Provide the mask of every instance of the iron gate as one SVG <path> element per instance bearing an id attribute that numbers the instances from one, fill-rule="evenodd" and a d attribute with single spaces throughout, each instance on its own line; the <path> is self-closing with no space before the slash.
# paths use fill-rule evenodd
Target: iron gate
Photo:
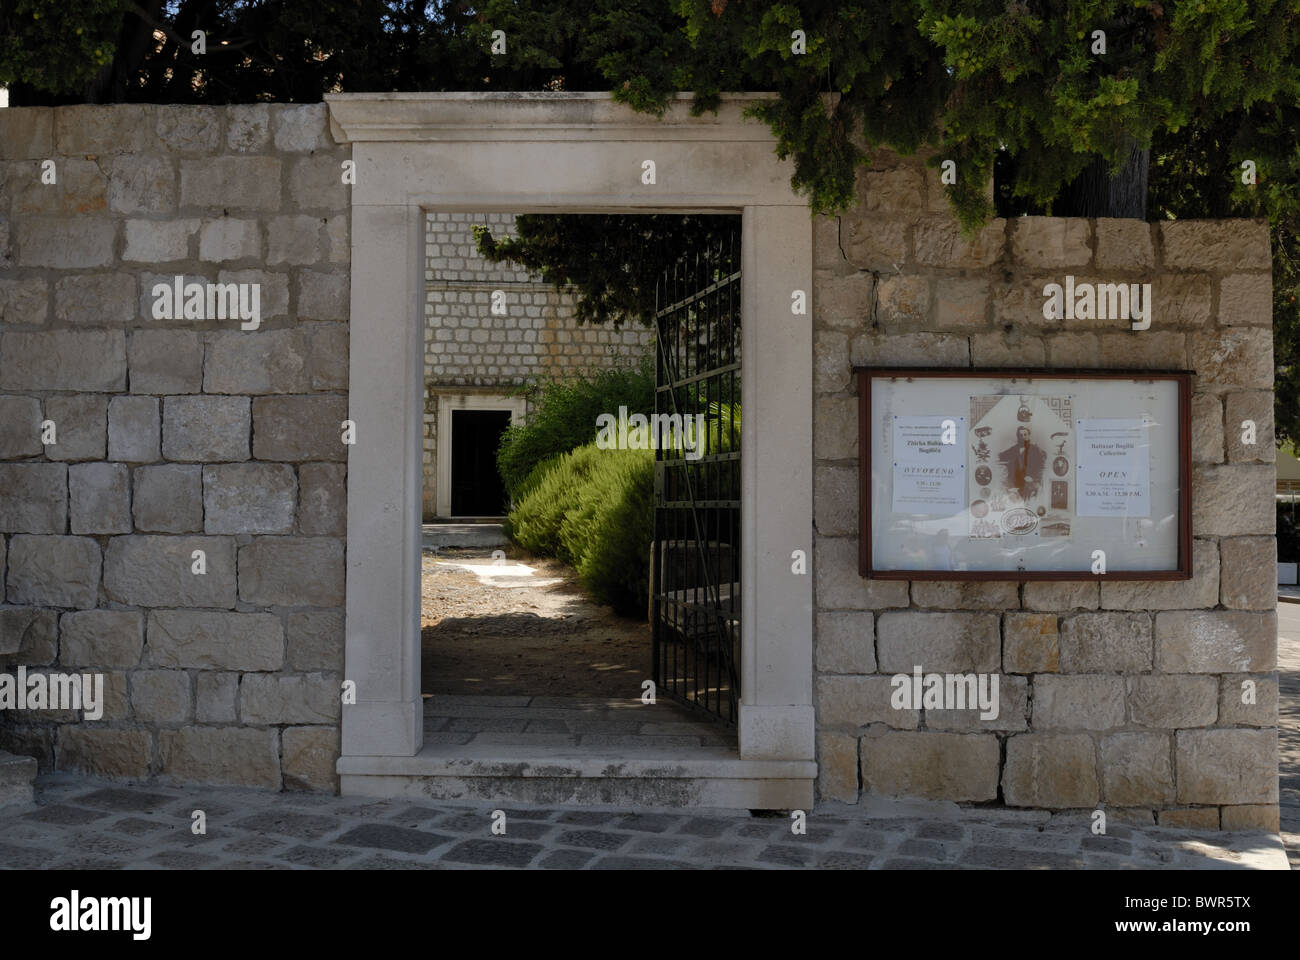
<path id="1" fill-rule="evenodd" d="M 656 291 L 657 356 L 656 423 L 682 424 L 686 440 L 674 445 L 656 444 L 654 545 L 652 549 L 650 590 L 655 684 L 659 692 L 735 724 L 738 718 L 740 635 L 740 428 L 741 424 L 740 227 L 738 217 L 717 218 L 702 243 L 663 272 Z"/>

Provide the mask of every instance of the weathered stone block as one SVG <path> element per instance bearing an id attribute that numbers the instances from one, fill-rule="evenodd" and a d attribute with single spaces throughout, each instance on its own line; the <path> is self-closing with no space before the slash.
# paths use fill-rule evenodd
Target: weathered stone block
<path id="1" fill-rule="evenodd" d="M 826 256 L 837 269 L 841 263 L 848 269 L 856 268 L 877 271 L 890 270 L 906 261 L 908 252 L 907 223 L 902 220 L 886 220 L 849 214 L 843 218 L 843 232 L 837 235 L 834 231 L 834 221 L 828 238 Z"/>
<path id="2" fill-rule="evenodd" d="M 1210 729 L 1206 730 L 1181 730 L 1176 733 L 1175 759 L 1177 776 L 1177 798 L 1180 803 L 1246 804 L 1269 804 L 1279 802 L 1277 730 Z"/>
<path id="3" fill-rule="evenodd" d="M 850 358 L 854 366 L 873 365 L 966 366 L 969 361 L 969 344 L 965 337 L 953 334 L 924 332 L 905 334 L 861 334 L 853 337 L 850 346 Z"/>
<path id="4" fill-rule="evenodd" d="M 263 537 L 239 549 L 239 596 L 242 601 L 264 606 L 310 606 L 329 607 L 342 605 L 344 592 L 343 542 L 330 538 Z"/>
<path id="5" fill-rule="evenodd" d="M 1218 711 L 1217 706 L 1219 683 L 1216 677 L 1192 675 L 1148 675 L 1127 678 L 1130 711 L 1133 723 L 1141 726 L 1164 729 L 1207 726 L 1216 722 Z"/>
<path id="6" fill-rule="evenodd" d="M 969 732 L 982 731 L 1023 731 L 1028 728 L 1029 706 L 1028 698 L 1029 682 L 1026 677 L 999 676 L 996 716 L 982 718 L 984 711 L 978 701 L 978 690 L 988 690 L 991 694 L 991 688 L 979 683 L 975 700 L 967 699 L 967 707 L 963 709 L 925 709 L 925 722 L 927 729 Z M 969 695 L 969 686 L 962 689 L 962 695 Z"/>
<path id="7" fill-rule="evenodd" d="M 1203 387 L 1210 385 L 1268 389 L 1272 386 L 1274 371 L 1272 330 L 1267 328 L 1234 327 L 1215 330 L 1197 331 L 1189 336 L 1189 358 L 1191 366 L 1197 373 L 1197 383 Z"/>
<path id="8" fill-rule="evenodd" d="M 1045 674 L 1035 677 L 1032 724 L 1035 730 L 1062 729 L 1091 730 L 1108 730 L 1123 726 L 1125 718 L 1125 686 L 1123 677 L 1108 675 L 1054 675 Z"/>
<path id="9" fill-rule="evenodd" d="M 876 624 L 879 669 L 886 673 L 911 673 L 917 665 L 925 672 L 964 672 L 991 673 L 999 670 L 1001 657 L 1000 632 L 1000 616 L 992 613 L 925 613 L 913 611 L 898 611 L 878 614 Z"/>
<path id="10" fill-rule="evenodd" d="M 17 222 L 15 234 L 20 252 L 18 262 L 19 266 L 64 269 L 105 267 L 113 264 L 116 224 L 113 220 L 78 217 L 33 217 L 25 217 Z"/>
<path id="11" fill-rule="evenodd" d="M 892 169 L 878 169 L 873 166 L 860 170 L 857 175 L 857 194 L 860 199 L 859 212 L 909 218 L 923 213 L 925 209 L 924 169 L 913 166 L 902 166 Z"/>
<path id="12" fill-rule="evenodd" d="M 261 237 L 257 220 L 244 220 L 225 218 L 205 221 L 202 225 L 199 238 L 199 259 L 205 262 L 220 262 L 259 258 L 261 254 Z"/>
<path id="13" fill-rule="evenodd" d="M 869 674 L 875 671 L 873 616 L 870 612 L 842 611 L 825 611 L 817 613 L 816 630 L 816 670 L 822 673 L 849 674 Z"/>
<path id="14" fill-rule="evenodd" d="M 293 612 L 289 614 L 287 625 L 287 654 L 286 663 L 289 669 L 301 671 L 342 671 L 344 656 L 344 615 L 342 610 Z"/>
<path id="15" fill-rule="evenodd" d="M 162 667 L 249 671 L 279 670 L 284 664 L 284 633 L 279 618 L 270 614 L 180 610 L 155 610 L 149 615 L 148 634 L 148 663 Z"/>
<path id="16" fill-rule="evenodd" d="M 137 467 L 134 472 L 134 494 L 132 506 L 135 526 L 138 531 L 149 533 L 182 533 L 203 532 L 203 511 L 201 469 L 198 465 L 167 464 L 155 466 Z"/>
<path id="17" fill-rule="evenodd" d="M 155 122 L 157 106 L 133 104 L 129 106 L 116 105 L 84 105 L 62 106 L 54 108 L 54 123 L 55 141 L 59 153 L 65 155 L 147 153 L 155 144 Z"/>
<path id="18" fill-rule="evenodd" d="M 862 783 L 865 792 L 890 797 L 911 797 L 958 802 L 996 799 L 1000 750 L 997 737 L 992 734 L 961 734 L 934 732 L 893 731 L 877 737 L 864 737 L 860 742 Z"/>
<path id="19" fill-rule="evenodd" d="M 949 216 L 938 216 L 919 221 L 914 228 L 915 260 L 928 266 L 947 268 L 977 268 L 989 266 L 1001 259 L 1008 225 L 1005 219 L 993 219 L 969 240 L 964 237 L 957 221 Z"/>
<path id="20" fill-rule="evenodd" d="M 1153 300 L 1152 321 L 1153 327 L 1162 328 L 1174 327 L 1197 328 L 1209 326 L 1213 315 L 1211 283 L 1208 274 L 1162 273 L 1156 275 L 1152 288 Z"/>
<path id="21" fill-rule="evenodd" d="M 54 662 L 58 651 L 58 614 L 54 611 L 32 607 L 0 606 L 0 654 L 8 663 L 28 665 L 49 665 Z"/>
<path id="22" fill-rule="evenodd" d="M 818 677 L 816 685 L 816 700 L 819 725 L 824 728 L 859 728 L 879 723 L 900 729 L 914 729 L 919 725 L 920 709 L 895 709 L 891 704 L 891 697 L 894 691 L 888 676 L 849 676 L 823 675 Z"/>
<path id="23" fill-rule="evenodd" d="M 334 146 L 328 135 L 328 117 L 325 103 L 299 105 L 295 104 L 273 104 L 270 108 L 274 134 L 275 150 L 290 152 L 307 152 Z"/>
<path id="24" fill-rule="evenodd" d="M 277 730 L 267 729 L 193 726 L 176 730 L 164 730 L 159 733 L 161 773 L 178 781 L 255 786 L 279 789 L 281 785 Z"/>
<path id="25" fill-rule="evenodd" d="M 93 776 L 115 778 L 141 778 L 149 775 L 152 752 L 152 733 L 143 730 L 115 729 L 89 724 L 62 727 L 58 732 L 57 765 L 59 770 L 79 771 Z"/>
<path id="26" fill-rule="evenodd" d="M 1092 258 L 1089 221 L 1081 218 L 1036 217 L 1018 217 L 1011 221 L 1010 238 L 1011 252 L 1017 263 L 1032 267 L 1086 266 Z"/>
<path id="27" fill-rule="evenodd" d="M 845 803 L 858 803 L 859 765 L 858 738 L 854 735 L 819 730 L 816 737 L 818 770 L 817 789 L 819 798 Z"/>
<path id="28" fill-rule="evenodd" d="M 1099 270 L 1111 270 L 1126 271 L 1139 270 L 1148 271 L 1154 267 L 1155 261 L 1151 225 L 1140 220 L 1113 218 L 1097 218 L 1095 222 L 1096 238 L 1096 265 Z"/>
<path id="29" fill-rule="evenodd" d="M 1273 302 L 1272 273 L 1256 273 L 1252 274 L 1236 274 L 1224 277 L 1220 280 L 1217 318 L 1220 325 L 1245 325 L 1272 326 Z"/>
<path id="30" fill-rule="evenodd" d="M 1242 675 L 1221 677 L 1218 720 L 1221 725 L 1235 724 L 1243 726 L 1272 727 L 1277 725 L 1279 713 L 1279 688 L 1277 675 L 1240 676 Z"/>
<path id="31" fill-rule="evenodd" d="M 139 394 L 178 394 L 199 393 L 202 387 L 204 344 L 200 334 L 189 331 L 159 330 L 136 330 L 131 333 L 128 349 L 131 392 Z"/>
<path id="32" fill-rule="evenodd" d="M 1217 604 L 1219 595 L 1220 561 L 1215 541 L 1198 539 L 1193 541 L 1193 579 L 1184 581 L 1103 581 L 1101 585 L 1101 605 L 1104 609 L 1121 610 L 1151 610 L 1211 608 Z"/>
<path id="33" fill-rule="evenodd" d="M 962 582 L 954 581 L 915 581 L 912 586 L 912 603 L 914 607 L 951 609 L 1000 610 L 1019 606 L 1018 584 L 1007 581 Z"/>
<path id="34" fill-rule="evenodd" d="M 40 455 L 43 451 L 40 426 L 42 418 L 39 400 L 31 397 L 0 397 L 0 460 L 11 460 Z"/>
<path id="35" fill-rule="evenodd" d="M 1125 732 L 1103 737 L 1100 744 L 1104 800 L 1111 805 L 1160 806 L 1174 801 L 1174 781 L 1169 736 L 1165 734 Z"/>
<path id="36" fill-rule="evenodd" d="M 310 360 L 310 344 L 307 332 L 298 328 L 276 330 L 240 331 L 221 331 L 209 335 L 204 366 L 204 388 L 206 393 L 229 394 L 269 394 L 302 393 L 311 389 Z"/>
<path id="37" fill-rule="evenodd" d="M 240 461 L 249 459 L 250 401 L 245 397 L 193 396 L 173 396 L 164 399 L 162 453 L 167 460 L 199 462 Z"/>
<path id="38" fill-rule="evenodd" d="M 63 461 L 96 460 L 105 458 L 108 397 L 94 394 L 75 394 L 48 397 L 45 406 L 45 417 L 54 422 L 56 442 L 45 446 L 46 455 L 52 460 Z"/>
<path id="39" fill-rule="evenodd" d="M 1277 553 L 1275 537 L 1231 537 L 1219 541 L 1221 561 L 1220 595 L 1223 606 L 1232 609 L 1269 610 L 1277 606 L 1277 593 L 1275 585 Z"/>
<path id="40" fill-rule="evenodd" d="M 848 338 L 846 334 L 834 332 L 819 332 L 814 335 L 814 388 L 817 393 L 838 393 L 848 389 L 852 379 L 852 375 L 848 352 Z"/>
<path id="41" fill-rule="evenodd" d="M 1025 609 L 1041 611 L 1066 611 L 1076 609 L 1097 609 L 1100 604 L 1100 582 L 1042 582 L 1027 582 L 1024 586 L 1022 603 Z"/>
<path id="42" fill-rule="evenodd" d="M 858 471 L 856 467 L 839 466 L 822 463 L 814 467 L 814 517 L 817 533 L 828 536 L 856 534 L 858 528 Z"/>
<path id="43" fill-rule="evenodd" d="M 911 331 L 926 323 L 930 312 L 931 292 L 929 278 L 922 276 L 892 274 L 881 278 L 877 288 L 877 320 L 891 332 Z"/>
<path id="44" fill-rule="evenodd" d="M 10 539 L 7 560 L 7 598 L 10 603 L 84 609 L 98 606 L 98 591 L 102 559 L 99 545 L 95 540 L 85 537 L 16 535 Z"/>
<path id="45" fill-rule="evenodd" d="M 54 113 L 52 108 L 40 107 L 17 108 L 12 107 L 0 112 L 0 160 L 43 159 L 51 157 L 54 151 L 53 132 Z"/>
<path id="46" fill-rule="evenodd" d="M 71 276 L 58 280 L 55 285 L 55 319 L 63 323 L 80 324 L 91 326 L 115 326 L 130 325 L 136 317 L 136 280 L 132 275 L 114 273 Z"/>
<path id="47" fill-rule="evenodd" d="M 184 671 L 157 670 L 153 671 L 136 671 L 130 675 L 131 702 L 135 715 L 141 722 L 153 724 L 174 724 L 186 722 L 192 715 L 192 700 L 189 677 Z"/>
<path id="48" fill-rule="evenodd" d="M 347 402 L 345 397 L 323 396 L 277 396 L 255 398 L 252 405 L 254 457 L 261 460 L 290 461 L 314 460 L 345 461 L 347 448 L 342 441 L 342 421 L 347 419 Z"/>
<path id="49" fill-rule="evenodd" d="M 180 104 L 176 105 L 162 105 L 157 107 L 156 132 L 158 145 L 169 152 L 182 153 L 212 153 L 219 149 L 222 141 L 221 132 L 221 116 L 227 108 Z"/>
<path id="50" fill-rule="evenodd" d="M 160 431 L 161 427 L 158 401 L 155 397 L 137 396 L 112 397 L 108 410 L 108 447 L 110 459 L 127 462 L 146 463 L 158 460 L 160 456 Z"/>
<path id="51" fill-rule="evenodd" d="M 110 158 L 105 164 L 109 174 L 108 199 L 110 210 L 116 213 L 129 215 L 152 214 L 168 214 L 175 210 L 176 196 L 176 173 L 171 161 L 163 156 L 135 155 L 128 157 Z"/>
<path id="52" fill-rule="evenodd" d="M 1179 220 L 1159 223 L 1156 228 L 1161 236 L 1164 266 L 1168 268 L 1223 272 L 1246 270 L 1267 270 L 1271 265 L 1271 251 L 1267 224 L 1262 221 L 1236 220 Z"/>
<path id="53" fill-rule="evenodd" d="M 1100 339 L 1097 335 L 1089 333 L 1061 333 L 1046 336 L 1047 366 L 1059 368 L 1066 367 L 1080 368 L 1096 363 L 1100 353 Z"/>
<path id="54" fill-rule="evenodd" d="M 0 389 L 19 392 L 29 390 L 43 391 L 60 390 L 96 392 L 120 392 L 126 387 L 126 352 L 124 331 L 80 329 L 43 332 L 7 332 L 0 335 Z"/>
<path id="55" fill-rule="evenodd" d="M 337 791 L 338 777 L 335 771 L 341 747 L 338 727 L 301 726 L 286 728 L 282 734 L 282 764 L 285 790 Z"/>
<path id="56" fill-rule="evenodd" d="M 180 166 L 180 202 L 182 207 L 201 207 L 240 210 L 277 210 L 280 205 L 280 161 L 272 157 L 249 157 L 228 156 L 208 159 L 182 160 Z"/>
<path id="57" fill-rule="evenodd" d="M 298 292 L 296 313 L 299 320 L 344 321 L 349 320 L 350 308 L 350 276 L 345 273 L 326 273 L 315 270 L 299 270 L 298 275 Z"/>
<path id="58" fill-rule="evenodd" d="M 1060 662 L 1057 615 L 1044 613 L 1025 613 L 1007 612 L 1003 622 L 1003 669 L 1009 673 L 1020 674 L 1054 673 L 1058 671 Z"/>
<path id="59" fill-rule="evenodd" d="M 285 263 L 298 265 L 311 264 L 321 260 L 321 251 L 319 237 L 321 225 L 318 218 L 305 215 L 284 215 L 274 217 L 268 222 L 266 264 L 272 266 Z"/>
<path id="60" fill-rule="evenodd" d="M 342 464 L 316 463 L 305 463 L 299 467 L 299 495 L 298 520 L 300 533 L 309 536 L 336 536 L 341 537 L 346 535 L 346 466 Z"/>
<path id="61" fill-rule="evenodd" d="M 237 705 L 239 675 L 235 673 L 221 673 L 203 672 L 196 676 L 195 718 L 200 723 L 233 723 L 237 721 L 236 703 Z"/>
<path id="62" fill-rule="evenodd" d="M 272 534 L 293 532 L 297 492 L 297 484 L 293 466 L 285 464 L 257 463 L 238 463 L 203 467 L 205 533 Z"/>
<path id="63" fill-rule="evenodd" d="M 118 534 L 131 532 L 129 468 L 121 463 L 92 462 L 71 465 L 68 469 L 70 532 L 74 534 Z"/>
<path id="64" fill-rule="evenodd" d="M 111 539 L 105 556 L 104 587 L 111 602 L 148 607 L 193 607 L 232 608 L 236 605 L 234 540 L 223 537 L 190 537 L 132 536 Z M 203 550 L 206 574 L 193 573 L 196 560 L 192 555 L 195 550 Z"/>
<path id="65" fill-rule="evenodd" d="M 1045 342 L 1042 338 L 1030 338 L 1023 336 L 1017 328 L 1010 332 L 982 333 L 973 334 L 970 339 L 972 364 L 977 367 L 1018 366 L 1044 366 L 1046 357 Z"/>
<path id="66" fill-rule="evenodd" d="M 1280 827 L 1280 804 L 1258 804 L 1256 805 L 1226 805 L 1221 808 L 1221 829 L 1228 831 L 1247 831 L 1260 830 L 1277 833 Z"/>
<path id="67" fill-rule="evenodd" d="M 349 341 L 347 325 L 330 323 L 312 323 L 307 330 L 311 345 L 311 376 L 310 389 L 320 391 L 347 391 L 349 382 Z"/>
<path id="68" fill-rule="evenodd" d="M 1168 809 L 1158 811 L 1158 825 L 1162 827 L 1203 830 L 1219 830 L 1219 809 L 1215 807 L 1197 807 L 1181 809 Z"/>
<path id="69" fill-rule="evenodd" d="M 1191 445 L 1193 462 L 1202 463 L 1221 463 L 1224 459 L 1224 439 L 1223 406 L 1218 396 L 1211 394 L 1195 394 L 1192 399 L 1192 430 Z"/>
<path id="70" fill-rule="evenodd" d="M 218 282 L 223 284 L 234 283 L 251 283 L 258 284 L 260 289 L 259 309 L 263 324 L 270 320 L 289 315 L 289 277 L 283 273 L 275 273 L 254 269 L 243 270 L 221 270 L 218 275 Z"/>
<path id="71" fill-rule="evenodd" d="M 1187 365 L 1187 335 L 1181 332 L 1165 330 L 1148 330 L 1143 332 L 1133 331 L 1101 335 L 1098 339 L 1099 356 L 1102 366 L 1108 369 L 1183 368 Z"/>
<path id="72" fill-rule="evenodd" d="M 813 311 L 816 323 L 820 326 L 856 331 L 864 328 L 870 308 L 874 279 L 869 273 L 861 272 L 841 277 L 829 278 L 818 282 L 813 302 Z"/>
<path id="73" fill-rule="evenodd" d="M 40 325 L 46 323 L 48 312 L 47 281 L 40 276 L 14 280 L 6 279 L 0 280 L 0 324 L 18 324 Z M 4 256 L 0 251 L 0 266 L 4 264 Z M 4 244 L 0 243 L 1 252 Z"/>
<path id="74" fill-rule="evenodd" d="M 1003 795 L 1008 806 L 1018 807 L 1075 808 L 1093 806 L 1099 799 L 1095 745 L 1092 737 L 1085 734 L 1049 734 L 1031 733 L 1009 737 L 1006 742 L 1006 763 L 1002 778 Z"/>
<path id="75" fill-rule="evenodd" d="M 1156 669 L 1165 673 L 1220 673 L 1267 672 L 1275 668 L 1277 625 L 1276 612 L 1258 613 L 1206 611 L 1169 611 L 1156 614 Z"/>
<path id="76" fill-rule="evenodd" d="M 342 182 L 341 158 L 332 153 L 297 158 L 290 161 L 289 181 L 291 198 L 300 210 L 344 210 L 350 207 L 349 187 Z"/>
<path id="77" fill-rule="evenodd" d="M 227 126 L 226 143 L 229 150 L 236 152 L 258 152 L 263 150 L 270 144 L 270 105 L 264 104 L 232 105 L 227 108 Z"/>
<path id="78" fill-rule="evenodd" d="M 1269 535 L 1274 533 L 1276 522 L 1275 501 L 1276 471 L 1270 464 L 1233 464 L 1217 466 L 1196 466 L 1193 471 L 1193 528 L 1198 536 L 1229 537 L 1247 535 Z"/>
<path id="79" fill-rule="evenodd" d="M 199 220 L 126 220 L 126 249 L 121 258 L 130 263 L 166 263 L 170 260 L 186 260 L 190 254 L 190 238 L 199 227 Z M 134 289 L 131 301 L 131 311 L 135 311 Z"/>
<path id="80" fill-rule="evenodd" d="M 936 329 L 968 331 L 988 327 L 985 308 L 988 296 L 988 281 L 983 278 L 941 277 L 934 280 L 934 325 Z"/>
<path id="81" fill-rule="evenodd" d="M 139 663 L 144 641 L 143 614 L 136 611 L 96 610 L 63 613 L 59 624 L 61 640 L 59 660 L 62 665 L 73 667 L 113 668 L 132 667 Z"/>
<path id="82" fill-rule="evenodd" d="M 1251 461 L 1274 463 L 1276 459 L 1276 448 L 1274 438 L 1274 396 L 1271 390 L 1229 393 L 1226 398 L 1226 448 L 1227 458 L 1230 462 Z M 1253 432 L 1253 443 L 1246 443 L 1243 438 L 1250 438 Z"/>
<path id="83" fill-rule="evenodd" d="M 332 723 L 338 720 L 341 708 L 337 675 L 324 673 L 289 676 L 258 673 L 244 675 L 240 689 L 240 712 L 243 723 L 260 725 L 310 723 Z"/>

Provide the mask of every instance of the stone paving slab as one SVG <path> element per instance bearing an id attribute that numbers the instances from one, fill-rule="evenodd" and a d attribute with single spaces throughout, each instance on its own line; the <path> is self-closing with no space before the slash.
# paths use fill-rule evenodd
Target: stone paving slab
<path id="1" fill-rule="evenodd" d="M 1112 823 L 1106 836 L 1092 836 L 1087 816 L 1034 812 L 963 810 L 944 813 L 903 806 L 884 816 L 880 807 L 861 809 L 831 803 L 808 814 L 805 835 L 795 835 L 785 814 L 753 816 L 747 811 L 518 808 L 505 807 L 505 835 L 494 835 L 492 807 L 218 788 L 106 782 L 57 773 L 38 779 L 36 802 L 0 810 L 0 868 L 157 869 L 866 869 L 1288 869 L 1280 837 L 1265 832 L 1231 833 L 1164 829 Z M 206 813 L 206 834 L 196 835 L 190 830 L 195 809 Z"/>

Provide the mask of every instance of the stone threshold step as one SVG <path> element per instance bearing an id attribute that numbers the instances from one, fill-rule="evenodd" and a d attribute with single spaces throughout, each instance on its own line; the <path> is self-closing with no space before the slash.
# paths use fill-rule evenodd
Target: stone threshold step
<path id="1" fill-rule="evenodd" d="M 341 793 L 346 796 L 419 798 L 541 804 L 605 804 L 652 807 L 718 807 L 738 809 L 811 809 L 817 766 L 811 761 L 745 760 L 724 749 L 691 751 L 689 757 L 667 751 L 662 755 L 582 756 L 571 748 L 517 748 L 486 757 L 481 749 L 428 744 L 416 757 L 342 757 L 338 764 Z"/>

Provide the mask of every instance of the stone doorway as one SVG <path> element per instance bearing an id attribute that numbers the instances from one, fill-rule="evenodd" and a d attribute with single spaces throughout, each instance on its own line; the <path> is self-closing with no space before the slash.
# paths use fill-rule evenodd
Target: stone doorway
<path id="1" fill-rule="evenodd" d="M 792 292 L 812 289 L 812 226 L 805 202 L 790 191 L 790 164 L 775 159 L 771 131 L 742 112 L 758 95 L 726 97 L 717 116 L 690 117 L 688 103 L 676 103 L 663 120 L 636 114 L 601 94 L 341 94 L 328 97 L 335 139 L 351 143 L 358 176 L 353 192 L 349 415 L 370 432 L 365 450 L 349 450 L 346 677 L 356 683 L 358 702 L 344 710 L 340 788 L 350 794 L 505 797 L 592 798 L 645 802 L 656 795 L 684 804 L 782 808 L 811 806 L 815 773 L 812 692 L 812 576 L 791 573 L 794 551 L 812 551 L 812 336 L 807 318 L 791 318 Z M 605 756 L 555 766 L 554 751 L 511 749 L 467 761 L 426 740 L 420 680 L 420 439 L 425 415 L 421 324 L 425 280 L 423 242 L 427 212 L 440 211 L 741 213 L 745 265 L 742 304 L 752 369 L 743 386 L 743 447 L 762 452 L 743 466 L 741 522 L 747 546 L 740 568 L 742 653 L 737 756 L 632 757 L 612 766 Z M 641 180 L 647 158 L 658 164 L 655 184 Z"/>

